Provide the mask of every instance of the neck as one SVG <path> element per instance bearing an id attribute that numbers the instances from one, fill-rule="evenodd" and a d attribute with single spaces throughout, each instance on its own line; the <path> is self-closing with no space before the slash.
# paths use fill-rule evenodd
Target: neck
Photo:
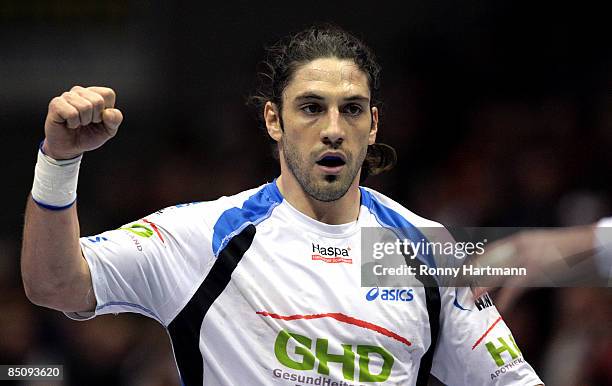
<path id="1" fill-rule="evenodd" d="M 344 224 L 356 221 L 359 215 L 360 201 L 360 193 L 358 185 L 359 175 L 354 180 L 346 194 L 336 201 L 324 202 L 315 199 L 305 192 L 295 177 L 290 173 L 282 173 L 276 183 L 283 197 L 295 208 L 306 215 L 318 221 L 331 225 Z"/>

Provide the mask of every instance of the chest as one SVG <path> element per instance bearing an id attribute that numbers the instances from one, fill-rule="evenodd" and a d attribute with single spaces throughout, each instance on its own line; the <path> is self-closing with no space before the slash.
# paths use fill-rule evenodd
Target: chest
<path id="1" fill-rule="evenodd" d="M 315 339 L 334 339 L 340 346 L 348 344 L 355 348 L 360 345 L 381 345 L 393 347 L 393 351 L 420 351 L 429 341 L 429 330 L 423 288 L 407 287 L 387 288 L 361 287 L 361 260 L 359 235 L 343 239 L 325 238 L 304 233 L 290 238 L 268 238 L 265 234 L 255 237 L 252 244 L 233 273 L 229 291 L 234 293 L 246 310 L 245 317 L 256 317 L 265 331 L 272 323 L 277 330 L 285 330 Z"/>

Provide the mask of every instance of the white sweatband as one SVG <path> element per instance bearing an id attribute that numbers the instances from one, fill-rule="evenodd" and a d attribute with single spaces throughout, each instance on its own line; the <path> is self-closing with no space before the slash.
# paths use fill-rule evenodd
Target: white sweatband
<path id="1" fill-rule="evenodd" d="M 602 277 L 610 280 L 610 284 L 612 284 L 612 217 L 604 218 L 598 221 L 595 232 L 597 247 L 600 249 L 595 256 L 597 266 Z"/>
<path id="2" fill-rule="evenodd" d="M 33 199 L 39 206 L 53 210 L 59 210 L 68 208 L 75 202 L 79 170 L 82 156 L 67 160 L 56 160 L 46 155 L 39 149 L 37 163 L 35 169 L 34 180 L 31 194 Z"/>

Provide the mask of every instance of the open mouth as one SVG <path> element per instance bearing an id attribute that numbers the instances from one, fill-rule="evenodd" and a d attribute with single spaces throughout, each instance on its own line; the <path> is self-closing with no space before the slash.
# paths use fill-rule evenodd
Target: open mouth
<path id="1" fill-rule="evenodd" d="M 326 167 L 332 168 L 341 166 L 345 165 L 345 161 L 339 156 L 326 155 L 318 161 L 316 163 L 321 166 Z"/>

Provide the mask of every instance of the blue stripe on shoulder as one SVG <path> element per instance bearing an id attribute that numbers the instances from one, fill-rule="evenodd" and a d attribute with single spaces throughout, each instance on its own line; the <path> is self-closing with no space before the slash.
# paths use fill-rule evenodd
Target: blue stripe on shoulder
<path id="1" fill-rule="evenodd" d="M 391 230 L 400 238 L 406 238 L 415 243 L 419 242 L 423 240 L 427 242 L 427 238 L 422 234 L 420 230 L 408 221 L 401 215 L 392 209 L 384 205 L 375 198 L 372 194 L 362 187 L 360 187 L 362 205 L 367 207 L 377 220 L 380 225 Z M 424 255 L 420 253 L 416 257 L 430 267 L 437 267 L 432 253 L 428 253 Z"/>
<path id="2" fill-rule="evenodd" d="M 267 184 L 244 202 L 241 208 L 233 207 L 223 212 L 217 221 L 213 228 L 212 248 L 215 256 L 217 257 L 219 253 L 235 235 L 239 234 L 245 227 L 251 224 L 256 225 L 270 216 L 274 208 L 282 202 L 283 198 L 278 189 L 275 181 Z"/>

